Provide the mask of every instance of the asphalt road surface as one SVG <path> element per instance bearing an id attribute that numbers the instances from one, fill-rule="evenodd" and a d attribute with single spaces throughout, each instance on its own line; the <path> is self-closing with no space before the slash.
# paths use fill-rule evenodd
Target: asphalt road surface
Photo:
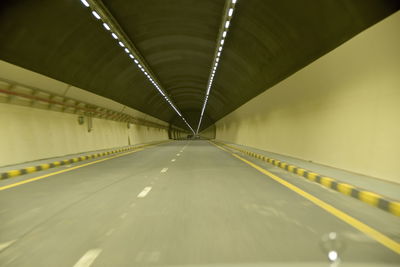
<path id="1" fill-rule="evenodd" d="M 395 266 L 400 264 L 400 256 L 391 249 L 365 234 L 360 230 L 265 175 L 231 154 L 205 141 L 176 141 L 86 166 L 0 191 L 0 266 L 108 267 L 119 266 L 312 266 L 328 266 L 327 254 L 329 250 L 338 250 L 341 261 L 349 266 L 359 266 L 391 264 Z M 396 242 L 400 242 L 400 218 L 351 198 L 321 187 L 270 165 L 246 158 L 319 199 L 350 215 Z M 321 241 L 333 231 L 338 238 L 336 243 Z M 22 179 L 29 179 L 42 174 L 36 173 Z M 60 170 L 52 169 L 48 173 Z"/>

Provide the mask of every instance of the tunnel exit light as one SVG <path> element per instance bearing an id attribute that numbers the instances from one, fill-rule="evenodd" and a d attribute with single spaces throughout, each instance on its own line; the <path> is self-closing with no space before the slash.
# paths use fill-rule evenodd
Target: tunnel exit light
<path id="1" fill-rule="evenodd" d="M 236 0 L 227 0 L 230 2 L 227 6 L 220 29 L 220 34 L 217 40 L 217 46 L 211 71 L 204 100 L 199 120 L 196 132 L 198 134 L 202 121 L 207 104 L 212 85 L 213 85 L 214 77 L 216 73 L 218 65 L 219 64 L 221 55 L 225 41 L 232 16 L 235 8 Z"/>

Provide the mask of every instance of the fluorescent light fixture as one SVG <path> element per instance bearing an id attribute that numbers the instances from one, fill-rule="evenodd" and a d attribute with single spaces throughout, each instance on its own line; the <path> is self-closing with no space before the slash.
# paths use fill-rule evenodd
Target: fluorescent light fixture
<path id="1" fill-rule="evenodd" d="M 227 22 L 226 20 L 225 27 L 226 28 L 228 28 L 230 23 L 229 19 Z"/>
<path id="2" fill-rule="evenodd" d="M 213 82 L 214 77 L 218 66 L 225 41 L 230 24 L 230 20 L 233 14 L 236 1 L 237 0 L 232 0 L 233 5 L 229 8 L 228 13 L 227 11 L 228 18 L 227 20 L 222 22 L 221 29 L 223 29 L 223 31 L 219 40 L 217 40 L 219 46 L 216 54 L 214 60 L 214 65 L 212 66 L 207 88 L 206 94 L 204 100 L 202 109 L 196 133 L 198 133 L 201 125 L 202 120 L 208 100 Z"/>
<path id="3" fill-rule="evenodd" d="M 96 10 L 90 9 L 91 12 L 94 17 L 99 20 L 102 20 L 101 13 L 105 16 L 104 20 L 100 22 L 107 31 L 111 31 L 111 34 L 114 39 L 116 39 L 119 45 L 124 48 L 124 50 L 140 69 L 145 75 L 153 85 L 165 99 L 169 104 L 175 111 L 183 120 L 190 130 L 195 133 L 192 127 L 187 123 L 185 119 L 177 108 L 165 94 L 158 84 L 154 81 L 152 77 L 147 71 L 139 62 L 135 57 L 140 58 L 140 54 L 135 54 L 135 52 L 131 53 L 129 49 L 130 46 L 126 47 L 124 43 L 118 39 L 120 36 L 123 40 L 124 34 L 116 30 L 116 32 L 112 32 L 111 29 L 116 27 L 110 19 L 109 21 L 107 16 L 102 7 L 96 7 Z M 80 0 L 85 7 L 89 7 L 92 0 Z M 108 21 L 108 23 L 104 22 Z M 129 40 L 129 38 L 126 39 Z"/>
<path id="4" fill-rule="evenodd" d="M 89 3 L 85 0 L 81 0 L 82 4 L 86 6 L 87 7 L 89 7 Z"/>
<path id="5" fill-rule="evenodd" d="M 97 19 L 101 19 L 100 15 L 95 11 L 93 10 L 92 12 L 93 16 Z"/>
<path id="6" fill-rule="evenodd" d="M 103 25 L 106 30 L 110 30 L 110 28 L 108 24 L 107 23 L 103 23 Z"/>

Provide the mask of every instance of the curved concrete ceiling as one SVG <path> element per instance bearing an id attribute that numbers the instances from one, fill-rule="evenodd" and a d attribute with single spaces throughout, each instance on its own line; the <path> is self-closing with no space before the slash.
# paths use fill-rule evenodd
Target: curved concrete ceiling
<path id="1" fill-rule="evenodd" d="M 398 10 L 400 1 L 394 0 L 305 0 L 300 1 L 284 0 L 238 0 L 209 100 L 202 128 L 206 127 L 280 81 L 341 44 L 363 30 Z M 9 62 L 109 98 L 183 128 L 184 124 L 154 88 L 110 35 L 82 4 L 79 0 L 9 0 L 1 2 L 0 19 L 0 58 Z M 216 41 L 222 21 L 225 0 L 103 0 L 103 4 L 113 16 L 142 55 L 170 97 L 193 128 L 197 126 L 216 46 Z"/>

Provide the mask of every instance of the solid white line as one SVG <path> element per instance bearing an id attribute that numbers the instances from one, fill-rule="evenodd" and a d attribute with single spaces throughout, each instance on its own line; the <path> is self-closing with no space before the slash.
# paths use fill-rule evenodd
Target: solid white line
<path id="1" fill-rule="evenodd" d="M 152 188 L 153 187 L 145 187 L 138 195 L 137 197 L 139 198 L 143 198 L 149 193 Z"/>
<path id="2" fill-rule="evenodd" d="M 163 173 L 167 172 L 168 168 L 163 168 L 161 171 L 161 173 Z"/>
<path id="3" fill-rule="evenodd" d="M 175 159 L 170 160 L 173 162 L 174 162 L 177 160 Z"/>
<path id="4" fill-rule="evenodd" d="M 0 244 L 0 252 L 8 247 L 16 241 L 17 240 L 13 240 L 3 243 Z"/>
<path id="5" fill-rule="evenodd" d="M 89 267 L 95 260 L 98 257 L 102 250 L 100 249 L 92 249 L 88 251 L 87 251 L 74 266 L 75 267 Z"/>

